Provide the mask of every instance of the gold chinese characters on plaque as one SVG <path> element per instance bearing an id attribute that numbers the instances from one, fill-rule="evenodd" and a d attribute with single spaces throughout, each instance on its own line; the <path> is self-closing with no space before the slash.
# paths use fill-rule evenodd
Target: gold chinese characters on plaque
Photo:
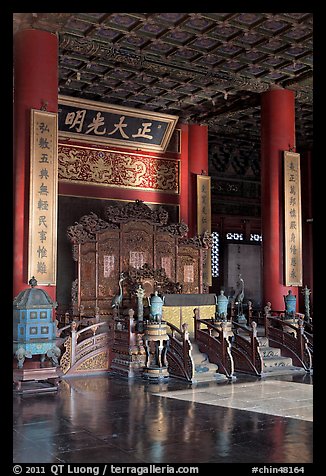
<path id="1" fill-rule="evenodd" d="M 285 286 L 302 286 L 302 241 L 301 218 L 301 189 L 300 166 L 300 154 L 291 152 L 284 151 L 284 200 L 285 246 Z"/>
<path id="2" fill-rule="evenodd" d="M 30 190 L 29 213 L 29 246 L 28 277 L 34 276 L 40 285 L 56 285 L 57 237 L 57 187 L 58 182 L 57 159 L 57 114 L 49 112 L 31 109 L 31 136 L 30 159 Z"/>

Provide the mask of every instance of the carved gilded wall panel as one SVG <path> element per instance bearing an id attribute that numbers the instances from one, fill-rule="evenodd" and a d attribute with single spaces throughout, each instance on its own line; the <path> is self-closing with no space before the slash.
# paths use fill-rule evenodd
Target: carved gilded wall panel
<path id="1" fill-rule="evenodd" d="M 109 364 L 109 352 L 107 351 L 103 351 L 81 362 L 74 370 L 76 373 L 79 372 L 84 372 L 103 371 L 108 370 Z"/>
<path id="2" fill-rule="evenodd" d="M 179 193 L 179 161 L 174 159 L 158 157 L 148 156 L 144 154 L 118 152 L 79 146 L 59 144 L 58 149 L 58 172 L 59 180 L 77 183 L 82 183 L 96 185 L 105 185 L 115 187 L 123 187 L 135 189 L 152 190 L 170 193 Z"/>

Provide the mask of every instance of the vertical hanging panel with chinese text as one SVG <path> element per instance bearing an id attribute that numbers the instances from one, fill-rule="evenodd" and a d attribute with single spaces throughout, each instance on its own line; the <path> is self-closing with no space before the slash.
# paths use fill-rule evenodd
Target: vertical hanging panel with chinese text
<path id="1" fill-rule="evenodd" d="M 211 177 L 203 175 L 197 175 L 197 234 L 201 235 L 206 232 L 211 233 Z M 204 267 L 203 265 L 204 280 L 210 286 L 212 285 L 211 264 L 211 251 L 210 248 L 207 252 L 207 257 L 206 262 Z"/>
<path id="2" fill-rule="evenodd" d="M 291 152 L 284 151 L 284 212 L 285 234 L 285 286 L 302 286 L 302 240 L 301 217 L 301 188 L 300 165 L 300 154 Z"/>
<path id="3" fill-rule="evenodd" d="M 35 277 L 39 285 L 56 285 L 57 240 L 57 190 L 58 182 L 57 159 L 57 114 L 39 110 L 31 109 L 31 116 L 30 174 L 29 228 L 28 277 Z"/>

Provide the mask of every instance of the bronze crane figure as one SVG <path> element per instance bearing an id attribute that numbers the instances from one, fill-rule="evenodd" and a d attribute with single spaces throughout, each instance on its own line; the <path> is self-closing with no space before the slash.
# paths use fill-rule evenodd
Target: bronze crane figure
<path id="1" fill-rule="evenodd" d="M 118 314 L 119 316 L 119 309 L 122 302 L 123 291 L 122 288 L 122 283 L 126 278 L 124 275 L 123 271 L 121 274 L 120 272 L 119 287 L 119 294 L 115 295 L 112 299 L 111 307 L 113 308 L 117 308 Z"/>
<path id="2" fill-rule="evenodd" d="M 236 304 L 238 304 L 238 315 L 242 315 L 243 313 L 243 308 L 244 290 L 244 281 L 240 273 L 239 275 L 239 279 L 241 288 L 236 298 Z"/>

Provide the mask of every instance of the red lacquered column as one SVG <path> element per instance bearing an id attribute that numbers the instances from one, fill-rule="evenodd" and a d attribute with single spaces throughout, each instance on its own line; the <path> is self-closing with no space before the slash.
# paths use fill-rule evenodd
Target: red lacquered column
<path id="1" fill-rule="evenodd" d="M 28 256 L 28 229 L 29 189 L 30 137 L 30 112 L 32 108 L 39 109 L 47 102 L 46 110 L 50 112 L 57 112 L 58 108 L 58 42 L 57 35 L 43 31 L 29 29 L 18 32 L 14 39 L 14 218 L 13 249 L 14 253 L 13 266 L 13 295 L 16 296 L 21 290 L 25 289 L 31 277 L 27 276 Z M 56 290 L 55 286 L 43 287 L 55 301 Z"/>
<path id="2" fill-rule="evenodd" d="M 189 194 L 188 201 L 189 215 L 188 219 L 189 223 L 189 236 L 194 236 L 197 232 L 197 192 L 196 188 L 197 184 L 196 180 L 196 176 L 201 174 L 204 170 L 207 175 L 208 173 L 208 127 L 204 125 L 189 125 L 188 156 L 189 184 L 188 188 Z"/>
<path id="3" fill-rule="evenodd" d="M 283 296 L 287 294 L 289 287 L 284 286 L 284 263 L 283 259 L 284 223 L 283 208 L 284 204 L 283 191 L 283 151 L 295 148 L 295 101 L 294 92 L 281 88 L 270 90 L 262 94 L 261 101 L 261 189 L 263 252 L 263 302 L 271 301 L 273 310 L 284 310 L 284 303 Z M 292 292 L 297 298 L 297 311 L 298 309 L 298 287 L 291 287 Z"/>
<path id="4" fill-rule="evenodd" d="M 189 225 L 189 213 L 188 206 L 189 198 L 188 200 L 189 186 L 189 178 L 188 149 L 189 151 L 188 142 L 188 124 L 181 124 L 181 143 L 180 166 L 181 169 L 180 174 L 180 182 L 179 205 L 180 208 L 179 213 L 179 219 Z"/>
<path id="5" fill-rule="evenodd" d="M 303 257 L 303 285 L 308 287 L 311 291 L 311 295 L 310 298 L 313 303 L 313 225 L 312 188 L 312 151 L 307 151 L 301 155 L 301 182 L 302 212 L 302 235 Z M 304 300 L 301 296 L 302 307 L 301 307 L 303 313 L 305 311 Z"/>

